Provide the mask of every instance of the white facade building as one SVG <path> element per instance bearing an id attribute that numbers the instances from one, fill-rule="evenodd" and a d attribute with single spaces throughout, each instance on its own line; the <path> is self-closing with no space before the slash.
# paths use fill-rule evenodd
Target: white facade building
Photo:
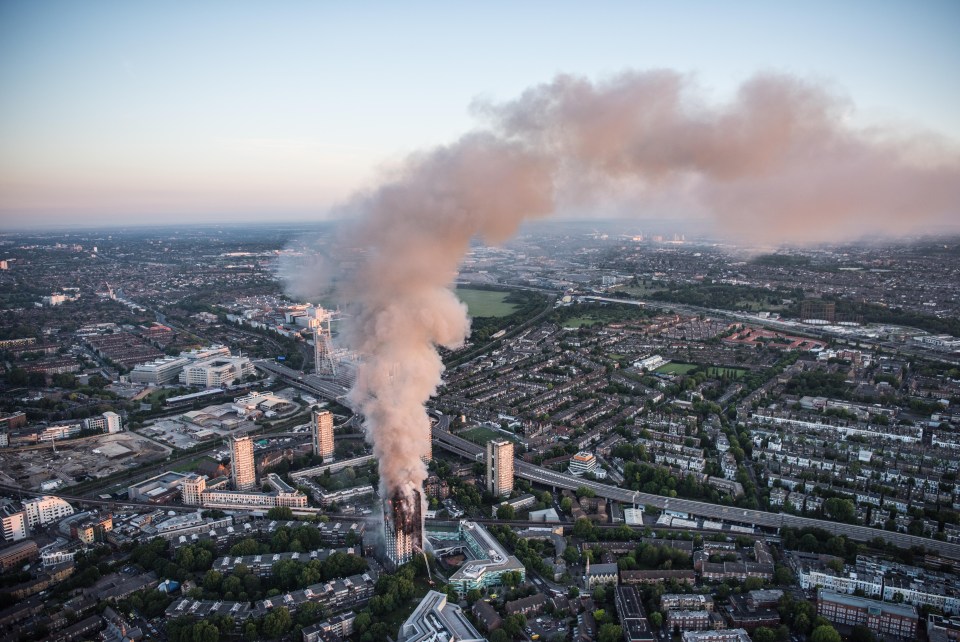
<path id="1" fill-rule="evenodd" d="M 185 366 L 179 376 L 180 383 L 208 388 L 228 386 L 239 380 L 254 373 L 254 366 L 247 357 L 218 356 L 213 358 L 200 361 Z"/>
<path id="2" fill-rule="evenodd" d="M 122 421 L 121 417 L 112 411 L 108 411 L 97 417 L 92 417 L 84 420 L 84 427 L 87 429 L 99 430 L 106 433 L 117 433 L 123 431 Z"/>
<path id="3" fill-rule="evenodd" d="M 53 496 L 43 496 L 33 499 L 24 501 L 23 504 L 28 523 L 31 528 L 35 526 L 43 526 L 60 520 L 74 514 L 75 510 L 71 505 L 61 498 Z"/>
<path id="4" fill-rule="evenodd" d="M 0 509 L 0 520 L 2 524 L 3 539 L 7 541 L 17 541 L 26 538 L 28 533 L 25 512 L 22 510 L 17 510 L 10 506 L 5 506 Z"/>
<path id="5" fill-rule="evenodd" d="M 599 467 L 597 459 L 595 455 L 587 451 L 580 451 L 571 458 L 568 468 L 569 473 L 576 476 L 581 476 L 586 473 L 596 473 Z"/>
<path id="6" fill-rule="evenodd" d="M 176 381 L 184 367 L 191 363 L 190 359 L 182 357 L 165 357 L 153 362 L 136 365 L 130 374 L 130 380 L 135 383 L 140 383 L 154 385 L 162 385 Z"/>

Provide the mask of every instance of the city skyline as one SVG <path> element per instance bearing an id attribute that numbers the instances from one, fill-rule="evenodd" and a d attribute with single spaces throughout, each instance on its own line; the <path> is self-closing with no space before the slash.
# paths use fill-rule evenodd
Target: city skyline
<path id="1" fill-rule="evenodd" d="M 397 9 L 387 6 L 321 8 L 295 2 L 265 11 L 251 4 L 211 4 L 172 11 L 159 5 L 126 6 L 106 1 L 79 8 L 66 3 L 6 3 L 2 9 L 0 83 L 0 228 L 176 222 L 236 222 L 272 219 L 314 219 L 344 215 L 337 207 L 355 191 L 394 173 L 408 153 L 450 142 L 477 125 L 475 99 L 505 101 L 564 72 L 602 81 L 629 69 L 672 68 L 694 79 L 710 101 L 726 102 L 736 86 L 759 71 L 781 73 L 822 85 L 849 108 L 842 116 L 858 128 L 879 126 L 892 134 L 935 131 L 949 149 L 960 136 L 960 122 L 954 110 L 960 90 L 950 65 L 958 49 L 950 31 L 960 9 L 948 2 L 906 6 L 853 3 L 785 8 L 750 2 L 718 10 L 698 3 L 676 8 L 612 3 L 600 9 L 560 5 L 460 10 L 429 4 Z M 670 216 L 672 203 L 658 202 L 650 208 Z"/>

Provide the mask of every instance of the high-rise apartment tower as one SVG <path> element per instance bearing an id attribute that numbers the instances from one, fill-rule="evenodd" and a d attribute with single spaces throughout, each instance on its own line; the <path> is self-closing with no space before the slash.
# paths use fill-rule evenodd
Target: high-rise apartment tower
<path id="1" fill-rule="evenodd" d="M 384 514 L 386 555 L 395 566 L 399 566 L 410 561 L 414 555 L 422 551 L 423 543 L 423 529 L 422 496 L 421 491 L 411 488 L 408 495 L 399 490 L 383 503 Z"/>
<path id="2" fill-rule="evenodd" d="M 512 492 L 514 483 L 514 443 L 507 440 L 495 440 L 487 443 L 486 450 L 486 476 L 487 490 L 495 496 L 507 496 Z"/>
<path id="3" fill-rule="evenodd" d="M 326 410 L 315 410 L 312 415 L 312 422 L 311 429 L 313 454 L 321 457 L 326 461 L 331 460 L 334 456 L 335 447 L 334 442 L 334 423 L 332 413 Z"/>
<path id="4" fill-rule="evenodd" d="M 257 486 L 253 447 L 253 442 L 249 436 L 235 437 L 231 440 L 231 480 L 236 491 L 254 490 Z"/>

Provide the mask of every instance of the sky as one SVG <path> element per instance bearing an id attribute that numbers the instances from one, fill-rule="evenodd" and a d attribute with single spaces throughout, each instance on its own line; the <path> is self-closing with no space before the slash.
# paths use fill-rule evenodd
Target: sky
<path id="1" fill-rule="evenodd" d="M 711 99 L 724 100 L 738 84 L 761 70 L 785 73 L 820 82 L 850 100 L 854 124 L 933 132 L 956 143 L 960 137 L 960 2 L 859 0 L 791 2 L 442 2 L 150 2 L 4 0 L 0 5 L 0 228 L 323 219 L 354 192 L 372 186 L 411 153 L 454 140 L 479 124 L 469 108 L 476 99 L 507 101 L 563 72 L 601 80 L 629 69 L 669 68 L 693 74 Z"/>

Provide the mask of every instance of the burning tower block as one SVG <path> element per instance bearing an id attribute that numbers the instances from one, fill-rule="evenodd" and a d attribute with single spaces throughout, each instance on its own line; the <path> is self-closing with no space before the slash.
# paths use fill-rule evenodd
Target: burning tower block
<path id="1" fill-rule="evenodd" d="M 423 528 L 422 495 L 419 490 L 411 488 L 406 494 L 401 490 L 396 490 L 389 499 L 385 500 L 383 505 L 384 515 L 386 556 L 397 567 L 410 561 L 412 557 L 423 549 Z"/>

